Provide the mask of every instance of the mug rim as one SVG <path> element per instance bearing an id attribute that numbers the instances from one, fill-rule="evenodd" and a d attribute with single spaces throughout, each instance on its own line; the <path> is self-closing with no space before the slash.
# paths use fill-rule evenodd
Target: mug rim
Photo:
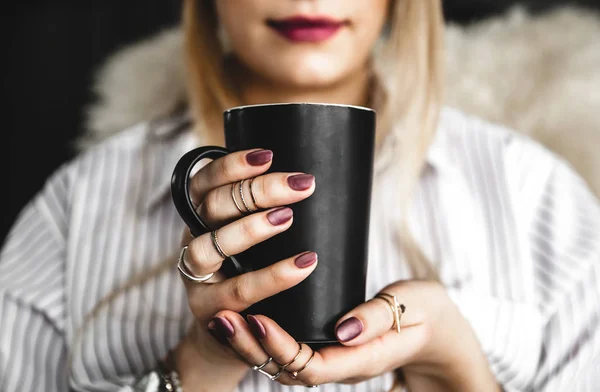
<path id="1" fill-rule="evenodd" d="M 320 103 L 298 102 L 290 102 L 288 103 L 277 103 L 259 104 L 243 105 L 230 108 L 224 111 L 224 115 L 225 114 L 235 111 L 242 110 L 248 108 L 262 107 L 275 106 L 324 106 L 343 107 L 366 111 L 371 112 L 375 112 L 375 110 L 367 107 L 355 105 L 342 104 L 328 103 Z"/>

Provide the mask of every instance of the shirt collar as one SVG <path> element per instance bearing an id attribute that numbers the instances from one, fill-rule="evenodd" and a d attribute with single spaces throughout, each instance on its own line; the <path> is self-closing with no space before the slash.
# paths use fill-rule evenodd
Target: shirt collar
<path id="1" fill-rule="evenodd" d="M 178 117 L 150 124 L 145 145 L 143 161 L 149 166 L 143 170 L 149 176 L 155 177 L 147 179 L 150 184 L 148 193 L 142 197 L 142 206 L 147 212 L 165 201 L 170 195 L 170 187 L 173 170 L 179 159 L 187 152 L 200 145 L 201 140 L 193 130 L 193 125 L 190 115 L 186 114 Z"/>

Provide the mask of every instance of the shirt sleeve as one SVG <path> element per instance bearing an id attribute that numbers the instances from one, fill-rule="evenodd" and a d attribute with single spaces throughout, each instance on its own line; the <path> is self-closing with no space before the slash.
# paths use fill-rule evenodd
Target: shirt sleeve
<path id="1" fill-rule="evenodd" d="M 65 340 L 65 251 L 67 204 L 67 176 L 64 170 L 52 177 L 41 192 L 22 211 L 7 238 L 0 253 L 0 389 L 8 391 L 68 391 L 68 380 L 66 368 L 67 352 Z"/>
<path id="2" fill-rule="evenodd" d="M 543 327 L 542 344 L 538 367 L 532 389 L 538 391 L 591 391 L 600 386 L 600 204 L 584 182 L 563 162 L 557 161 L 546 183 L 531 222 L 530 239 L 536 274 L 536 290 L 540 299 L 539 306 L 545 316 Z"/>

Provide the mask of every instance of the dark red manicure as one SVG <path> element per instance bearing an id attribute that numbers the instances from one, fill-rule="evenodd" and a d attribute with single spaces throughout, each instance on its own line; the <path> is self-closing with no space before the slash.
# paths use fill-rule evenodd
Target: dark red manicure
<path id="1" fill-rule="evenodd" d="M 212 335 L 215 340 L 224 345 L 228 345 L 228 340 L 221 334 L 216 329 L 216 324 L 212 319 L 208 324 L 207 328 L 208 332 Z"/>
<path id="2" fill-rule="evenodd" d="M 309 189 L 313 185 L 315 177 L 309 174 L 298 174 L 300 175 L 295 175 L 288 177 L 287 181 L 291 189 L 298 191 L 303 191 Z"/>
<path id="3" fill-rule="evenodd" d="M 208 331 L 213 337 L 216 340 L 221 344 L 226 345 L 229 343 L 227 339 L 223 336 L 215 329 L 213 329 L 209 328 Z"/>
<path id="4" fill-rule="evenodd" d="M 343 322 L 337 327 L 335 332 L 337 337 L 340 342 L 347 342 L 356 338 L 362 333 L 363 329 L 363 323 L 359 319 L 355 317 L 351 317 Z"/>
<path id="5" fill-rule="evenodd" d="M 247 318 L 250 328 L 255 336 L 259 339 L 264 339 L 266 336 L 266 330 L 264 326 L 256 317 L 252 315 L 248 315 Z"/>
<path id="6" fill-rule="evenodd" d="M 291 208 L 286 207 L 282 207 L 275 210 L 267 214 L 267 218 L 270 223 L 275 226 L 281 225 L 289 221 L 293 216 L 293 212 Z"/>
<path id="7" fill-rule="evenodd" d="M 314 264 L 317 260 L 317 254 L 314 252 L 309 252 L 301 255 L 296 258 L 294 262 L 297 267 L 300 268 L 305 268 L 309 267 Z"/>
<path id="8" fill-rule="evenodd" d="M 246 159 L 248 163 L 252 166 L 261 166 L 271 161 L 273 157 L 273 152 L 270 150 L 259 150 L 250 153 L 246 155 Z"/>
<path id="9" fill-rule="evenodd" d="M 220 335 L 222 335 L 227 338 L 230 338 L 234 336 L 235 332 L 233 325 L 225 318 L 223 317 L 216 317 L 211 320 L 215 322 L 215 326 L 216 330 Z"/>

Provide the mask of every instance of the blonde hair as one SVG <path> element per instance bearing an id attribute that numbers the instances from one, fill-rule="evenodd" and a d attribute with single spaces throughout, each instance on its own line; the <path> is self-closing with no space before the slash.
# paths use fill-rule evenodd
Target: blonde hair
<path id="1" fill-rule="evenodd" d="M 399 168 L 398 185 L 399 205 L 406 212 L 412 194 L 422 170 L 427 151 L 435 134 L 442 97 L 443 74 L 443 20 L 440 0 L 392 0 L 390 9 L 388 25 L 374 56 L 374 70 L 378 89 L 372 103 L 378 114 L 378 128 L 377 133 L 378 159 L 388 161 L 394 158 Z M 190 102 L 198 130 L 209 143 L 223 144 L 222 111 L 242 103 L 227 74 L 224 66 L 225 52 L 219 39 L 218 24 L 213 1 L 184 0 L 184 18 L 186 59 Z M 416 278 L 437 278 L 436 271 L 423 255 L 410 234 L 406 220 L 404 220 L 398 230 L 404 254 Z"/>
<path id="2" fill-rule="evenodd" d="M 440 0 L 392 0 L 388 26 L 375 55 L 374 64 L 378 91 L 371 104 L 378 113 L 377 143 L 379 160 L 399 165 L 397 182 L 400 208 L 406 212 L 424 164 L 427 151 L 435 134 L 442 98 L 443 70 L 443 21 Z M 203 140 L 208 144 L 223 144 L 222 113 L 225 109 L 242 103 L 225 70 L 224 63 L 225 53 L 219 39 L 218 24 L 213 1 L 185 0 L 183 14 L 190 107 L 194 116 L 198 132 L 202 132 Z M 171 258 L 137 275 L 99 301 L 91 312 L 87 314 L 76 334 L 72 348 L 81 341 L 83 329 L 106 307 L 121 295 L 142 285 L 168 270 L 177 261 Z M 426 279 L 438 279 L 436 270 L 423 254 L 411 236 L 405 219 L 398 228 L 398 234 L 404 255 L 415 278 Z M 68 367 L 72 367 L 73 351 L 69 354 Z"/>

